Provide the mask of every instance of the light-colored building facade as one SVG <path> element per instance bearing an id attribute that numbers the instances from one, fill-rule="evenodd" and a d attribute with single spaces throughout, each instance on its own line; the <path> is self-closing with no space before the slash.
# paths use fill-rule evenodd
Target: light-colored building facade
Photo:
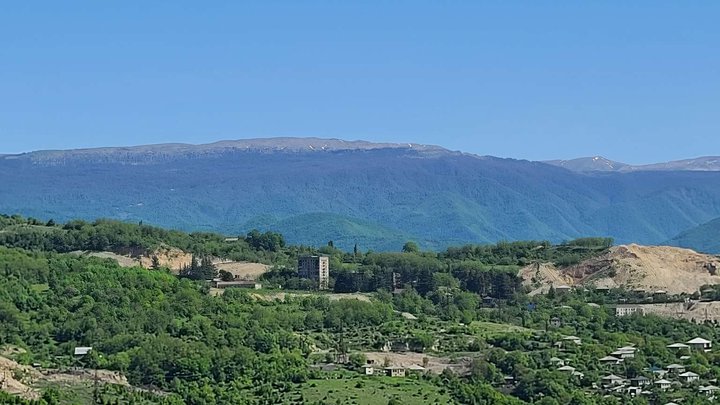
<path id="1" fill-rule="evenodd" d="M 627 316 L 635 314 L 645 315 L 645 308 L 637 305 L 618 305 L 615 309 L 616 316 Z"/>
<path id="2" fill-rule="evenodd" d="M 329 258 L 326 256 L 301 256 L 298 260 L 298 273 L 299 277 L 313 280 L 318 282 L 318 288 L 321 290 L 325 290 L 329 288 Z"/>

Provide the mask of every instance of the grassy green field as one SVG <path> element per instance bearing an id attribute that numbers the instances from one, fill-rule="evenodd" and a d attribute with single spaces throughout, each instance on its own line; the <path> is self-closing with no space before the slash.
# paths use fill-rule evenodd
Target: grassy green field
<path id="1" fill-rule="evenodd" d="M 392 400 L 400 404 L 447 404 L 452 403 L 451 398 L 439 388 L 421 380 L 410 378 L 395 378 L 383 376 L 358 376 L 349 378 L 324 380 L 312 380 L 304 384 L 300 389 L 304 403 L 310 403 L 371 405 L 386 405 Z"/>

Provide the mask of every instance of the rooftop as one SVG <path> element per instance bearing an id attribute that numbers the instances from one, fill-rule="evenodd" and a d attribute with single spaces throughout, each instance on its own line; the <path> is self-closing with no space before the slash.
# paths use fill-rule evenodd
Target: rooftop
<path id="1" fill-rule="evenodd" d="M 92 351 L 92 347 L 76 347 L 74 350 L 74 355 L 85 355 Z"/>

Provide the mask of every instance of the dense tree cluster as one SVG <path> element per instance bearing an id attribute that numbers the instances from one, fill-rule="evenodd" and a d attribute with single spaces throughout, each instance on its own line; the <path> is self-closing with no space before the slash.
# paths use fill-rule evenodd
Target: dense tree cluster
<path id="1" fill-rule="evenodd" d="M 51 220 L 46 223 L 16 215 L 10 216 L 0 214 L 0 245 L 31 250 L 53 251 L 62 253 L 76 251 L 111 251 L 123 254 L 148 254 L 161 247 L 172 247 L 201 256 L 213 256 L 236 260 L 245 260 L 272 263 L 287 263 L 290 257 L 308 248 L 299 247 L 285 248 L 285 241 L 282 235 L 274 232 L 262 233 L 256 230 L 251 231 L 244 237 L 230 238 L 214 233 L 197 232 L 189 233 L 173 230 L 169 230 L 140 223 L 136 224 L 113 220 L 102 219 L 91 222 L 75 220 L 62 224 L 57 224 Z"/>

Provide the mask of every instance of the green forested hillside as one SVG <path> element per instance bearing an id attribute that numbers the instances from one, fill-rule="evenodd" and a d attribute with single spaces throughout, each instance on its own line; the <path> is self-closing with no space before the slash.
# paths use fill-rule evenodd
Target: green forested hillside
<path id="1" fill-rule="evenodd" d="M 703 385 L 720 376 L 720 358 L 714 352 L 690 351 L 687 358 L 665 346 L 700 336 L 716 342 L 720 335 L 713 323 L 697 324 L 648 316 L 614 317 L 612 305 L 644 298 L 621 289 L 605 292 L 581 290 L 561 294 L 527 297 L 514 273 L 522 264 L 550 261 L 560 266 L 603 253 L 613 241 L 599 238 L 582 239 L 559 245 L 538 241 L 461 246 L 438 253 L 420 251 L 412 242 L 396 253 L 345 252 L 329 245 L 319 250 L 330 256 L 332 285 L 339 292 L 367 291 L 363 295 L 289 290 L 297 276 L 291 262 L 304 248 L 285 245 L 280 234 L 253 232 L 237 240 L 226 241 L 219 235 L 172 232 L 143 225 L 102 220 L 89 223 L 45 224 L 15 216 L 0 219 L 0 302 L 0 344 L 3 354 L 22 364 L 33 365 L 48 375 L 63 369 L 110 369 L 124 374 L 131 385 L 155 391 L 138 391 L 102 382 L 96 392 L 92 385 L 52 384 L 52 379 L 34 387 L 43 395 L 35 403 L 0 394 L 0 401 L 22 404 L 85 404 L 95 395 L 101 403 L 186 404 L 417 404 L 610 404 L 631 403 L 627 393 L 592 385 L 612 371 L 628 378 L 651 375 L 650 366 L 681 362 L 698 375 Z M 209 283 L 174 276 L 165 269 L 121 268 L 115 261 L 58 252 L 99 241 L 113 247 L 182 245 L 195 252 L 223 252 L 222 242 L 236 247 L 228 252 L 260 257 L 275 265 L 263 285 L 284 284 L 284 290 L 225 290 L 223 295 L 210 294 Z M 665 391 L 651 387 L 641 403 L 665 403 L 682 397 L 689 404 L 705 404 L 705 398 L 695 383 Z M 404 361 L 422 369 L 405 377 L 364 376 L 361 367 L 371 356 L 379 360 L 378 369 Z M 617 370 L 596 361 L 619 346 L 633 346 L 638 353 Z M 559 370 L 553 358 L 565 358 L 583 377 Z M 394 273 L 401 278 L 402 288 L 391 293 L 386 279 Z M 74 347 L 93 346 L 87 357 L 72 357 Z M 31 385 L 38 382 L 16 370 L 11 375 Z M 571 334 L 583 344 L 562 343 Z"/>

